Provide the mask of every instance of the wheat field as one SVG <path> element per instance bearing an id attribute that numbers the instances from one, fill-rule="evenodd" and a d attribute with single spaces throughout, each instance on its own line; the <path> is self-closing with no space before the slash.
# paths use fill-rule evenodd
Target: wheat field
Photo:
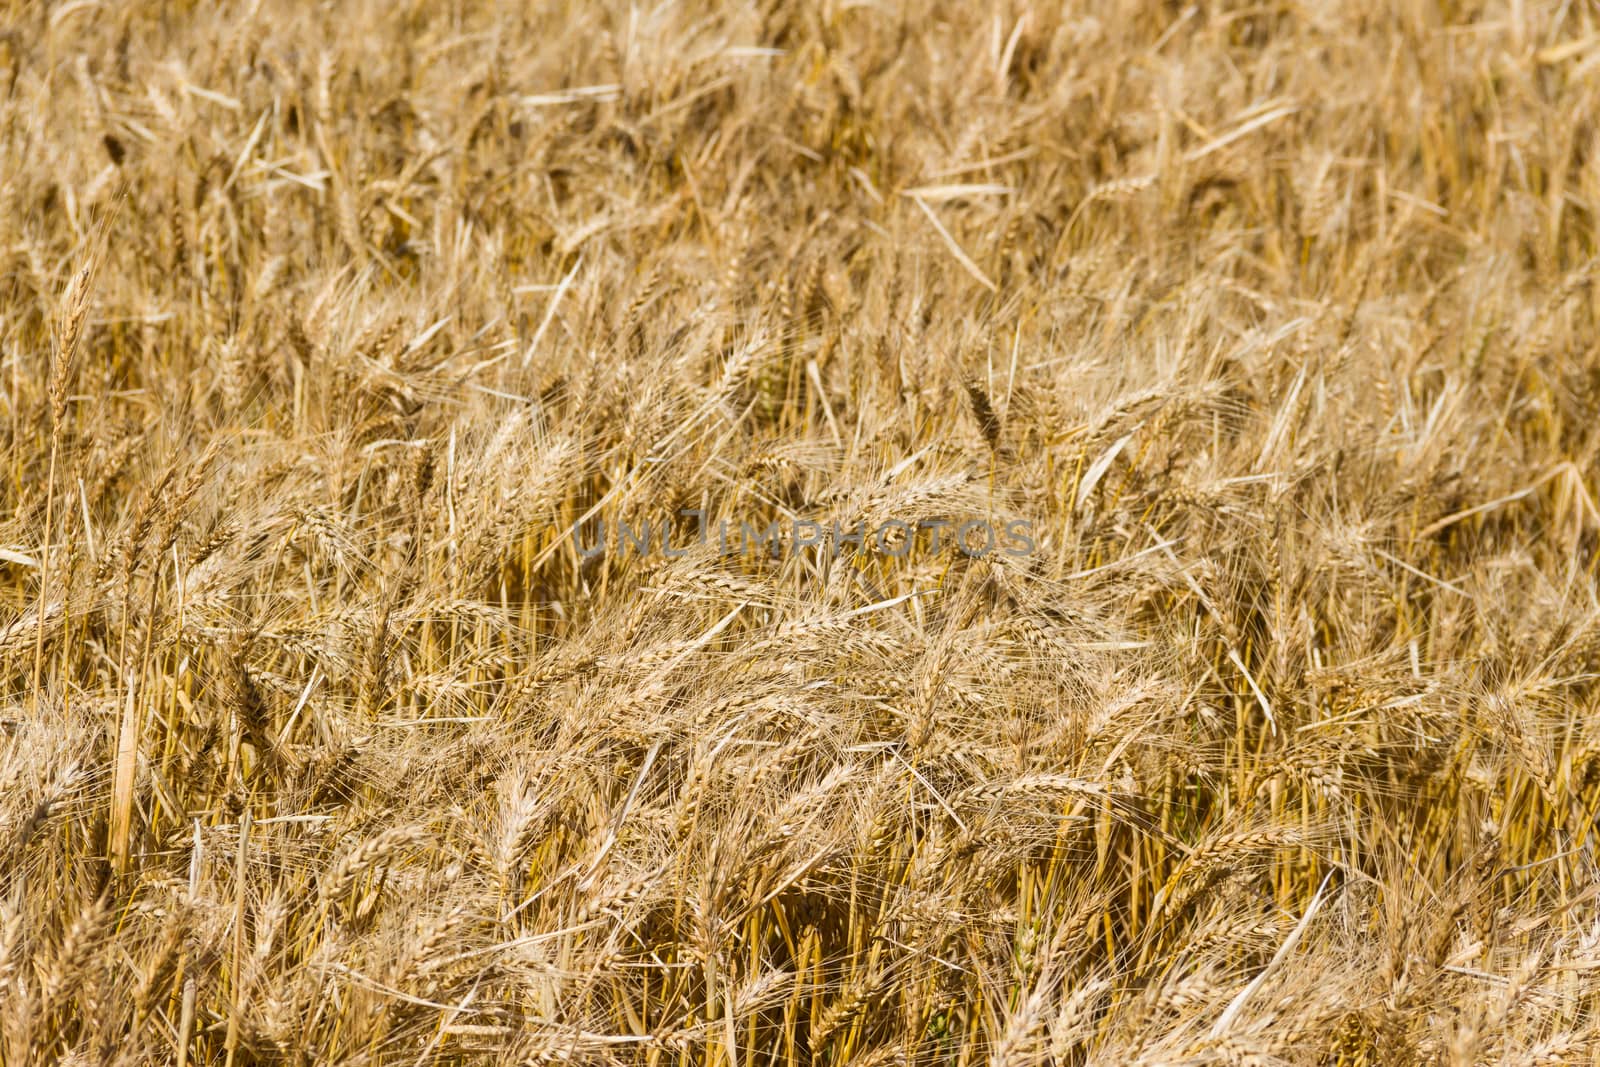
<path id="1" fill-rule="evenodd" d="M 1592 0 L 968 3 L 903 0 L 611 3 L 10 2 L 0 32 L 0 1064 L 105 1064 L 1134 1065 L 1519 1065 L 1600 1063 L 1600 721 L 1600 417 L 1600 9 Z"/>

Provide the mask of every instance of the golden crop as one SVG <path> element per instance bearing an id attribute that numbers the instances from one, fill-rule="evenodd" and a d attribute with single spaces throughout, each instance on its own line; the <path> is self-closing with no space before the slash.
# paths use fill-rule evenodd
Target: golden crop
<path id="1" fill-rule="evenodd" d="M 638 1064 L 650 1067 L 1589 1064 L 1600 1058 L 1600 873 L 1593 828 L 1600 797 L 1600 410 L 1600 8 L 1588 0 L 1005 3 L 857 0 L 643 3 L 77 2 L 0 5 L 0 1064 Z M 651 521 L 681 550 L 584 552 L 572 532 Z M 778 551 L 729 552 L 691 538 L 691 517 L 780 532 Z M 1031 551 L 963 553 L 954 531 L 1027 522 Z M 799 521 L 892 529 L 883 545 L 793 534 Z"/>

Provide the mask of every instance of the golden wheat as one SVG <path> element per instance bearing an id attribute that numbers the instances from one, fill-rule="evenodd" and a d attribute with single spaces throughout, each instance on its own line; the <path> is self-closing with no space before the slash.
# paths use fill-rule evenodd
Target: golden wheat
<path id="1" fill-rule="evenodd" d="M 0 1063 L 902 1065 L 1595 1063 L 1600 1057 L 1593 825 L 1600 808 L 1597 641 L 1600 186 L 1600 11 L 1572 2 L 1068 3 L 443 4 L 111 3 L 7 5 L 0 27 L 0 495 Z"/>

